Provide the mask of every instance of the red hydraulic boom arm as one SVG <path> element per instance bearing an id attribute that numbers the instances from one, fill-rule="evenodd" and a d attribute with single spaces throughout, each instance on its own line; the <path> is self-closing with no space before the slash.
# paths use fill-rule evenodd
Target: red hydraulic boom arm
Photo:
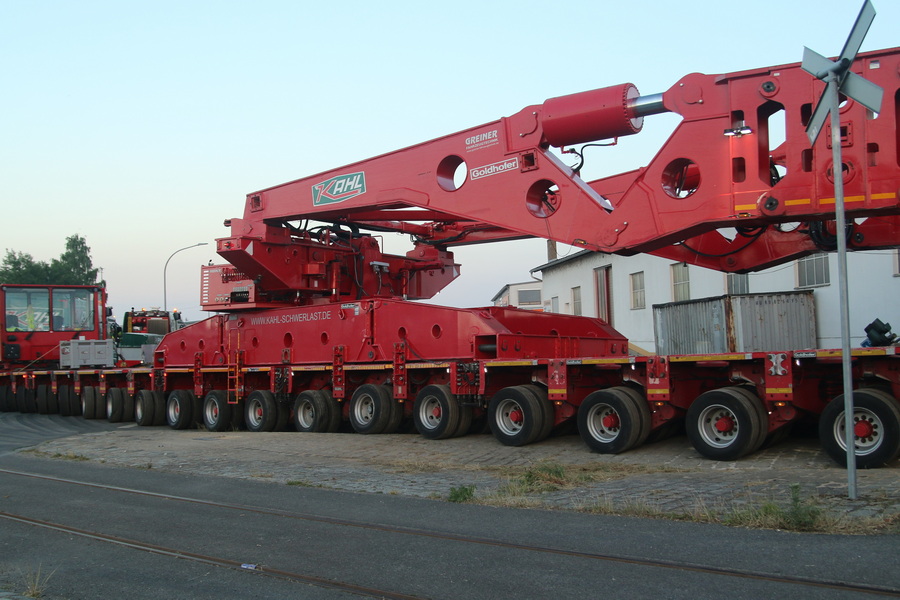
<path id="1" fill-rule="evenodd" d="M 459 274 L 450 249 L 454 246 L 533 237 L 544 238 L 587 249 L 627 255 L 644 252 L 723 271 L 740 272 L 761 269 L 834 246 L 834 173 L 843 175 L 848 224 L 848 246 L 851 250 L 896 247 L 900 238 L 900 136 L 896 122 L 900 113 L 900 47 L 858 55 L 853 70 L 884 89 L 884 106 L 877 116 L 850 99 L 840 106 L 843 165 L 832 165 L 829 130 L 811 148 L 804 130 L 824 84 L 793 64 L 720 75 L 688 74 L 663 94 L 641 96 L 633 85 L 625 84 L 551 99 L 500 120 L 248 195 L 243 218 L 230 220 L 231 236 L 218 240 L 218 252 L 234 266 L 206 266 L 203 302 L 209 310 L 328 302 L 382 296 L 429 299 Z M 549 150 L 639 133 L 644 117 L 665 112 L 678 113 L 683 119 L 647 167 L 594 181 L 583 181 L 577 168 L 569 167 Z M 382 255 L 375 239 L 365 231 L 406 233 L 413 236 L 415 247 L 406 256 Z M 307 219 L 326 224 L 318 227 L 301 226 Z"/>

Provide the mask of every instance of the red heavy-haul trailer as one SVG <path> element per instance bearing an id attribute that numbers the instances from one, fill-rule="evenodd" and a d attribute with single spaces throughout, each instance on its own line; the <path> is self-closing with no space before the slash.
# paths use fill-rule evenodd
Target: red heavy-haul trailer
<path id="1" fill-rule="evenodd" d="M 460 274 L 451 249 L 461 245 L 539 236 L 590 250 L 627 255 L 644 252 L 733 273 L 761 269 L 834 247 L 835 172 L 843 173 L 850 250 L 896 248 L 900 239 L 899 48 L 861 54 L 853 68 L 885 90 L 885 106 L 877 118 L 851 99 L 840 107 L 843 165 L 835 170 L 827 135 L 810 146 L 804 131 L 823 86 L 794 63 L 716 76 L 689 74 L 662 94 L 642 97 L 631 83 L 552 99 L 491 123 L 248 195 L 243 216 L 225 222 L 232 234 L 217 241 L 217 252 L 230 263 L 202 269 L 202 306 L 220 314 L 164 336 L 150 365 L 126 369 L 91 366 L 39 370 L 9 361 L 0 376 L 0 405 L 11 409 L 11 398 L 51 398 L 84 416 L 184 428 L 199 423 L 218 431 L 241 425 L 253 431 L 276 431 L 290 423 L 301 432 L 335 431 L 345 420 L 359 433 L 390 433 L 409 421 L 426 438 L 447 438 L 487 426 L 504 445 L 523 445 L 544 439 L 558 425 L 574 420 L 585 443 L 595 452 L 617 453 L 667 435 L 682 421 L 696 450 L 711 459 L 733 460 L 762 447 L 799 419 L 818 416 L 823 447 L 839 462 L 845 462 L 840 351 L 818 350 L 638 357 L 629 355 L 627 340 L 602 320 L 505 308 L 456 309 L 412 302 L 430 298 Z M 859 467 L 877 467 L 900 454 L 900 368 L 894 346 L 852 349 L 855 450 Z M 663 112 L 681 114 L 682 122 L 646 168 L 588 182 L 549 150 L 640 132 L 644 117 Z M 372 232 L 409 233 L 415 245 L 405 256 L 383 254 Z M 771 139 L 776 122 L 785 130 L 784 141 Z"/>

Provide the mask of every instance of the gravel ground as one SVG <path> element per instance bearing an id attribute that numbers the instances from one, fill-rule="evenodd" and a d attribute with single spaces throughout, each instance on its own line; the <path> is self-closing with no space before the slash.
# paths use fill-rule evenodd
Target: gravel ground
<path id="1" fill-rule="evenodd" d="M 900 460 L 884 468 L 857 471 L 858 499 L 849 500 L 847 473 L 826 456 L 815 439 L 795 438 L 735 462 L 715 462 L 701 457 L 681 435 L 616 456 L 590 453 L 577 435 L 552 437 L 540 443 L 520 448 L 505 447 L 488 434 L 435 441 L 410 434 L 368 436 L 353 434 L 322 434 L 179 431 L 159 427 L 147 428 L 127 425 L 111 431 L 84 434 L 46 442 L 30 451 L 38 456 L 86 459 L 112 465 L 194 474 L 251 479 L 281 484 L 316 486 L 355 492 L 395 494 L 429 498 L 447 498 L 454 488 L 472 487 L 477 500 L 488 501 L 501 495 L 514 505 L 583 510 L 600 506 L 609 511 L 694 515 L 711 511 L 719 514 L 773 503 L 783 507 L 791 506 L 791 487 L 797 487 L 799 498 L 843 519 L 900 519 Z M 590 481 L 573 481 L 541 491 L 531 489 L 512 501 L 509 485 L 540 466 L 574 475 L 592 473 Z"/>

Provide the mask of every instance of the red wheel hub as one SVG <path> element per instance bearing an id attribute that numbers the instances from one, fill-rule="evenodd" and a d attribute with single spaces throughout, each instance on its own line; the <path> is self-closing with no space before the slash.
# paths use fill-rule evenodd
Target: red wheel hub
<path id="1" fill-rule="evenodd" d="M 441 410 L 440 406 L 436 406 L 433 410 L 432 412 L 432 416 L 436 419 L 440 419 L 441 415 Z"/>
<path id="2" fill-rule="evenodd" d="M 509 413 L 509 418 L 512 422 L 519 423 L 523 422 L 523 413 L 519 410 L 514 410 Z"/>
<path id="3" fill-rule="evenodd" d="M 866 420 L 861 420 L 856 422 L 854 426 L 854 435 L 858 438 L 864 439 L 872 436 L 874 432 L 874 428 L 870 422 Z"/>
<path id="4" fill-rule="evenodd" d="M 735 429 L 735 425 L 734 420 L 730 417 L 725 416 L 721 418 L 716 421 L 715 426 L 716 430 L 721 433 L 725 433 L 733 431 Z"/>
<path id="5" fill-rule="evenodd" d="M 604 416 L 602 420 L 602 424 L 605 429 L 610 429 L 619 428 L 620 422 L 617 414 L 611 413 Z"/>

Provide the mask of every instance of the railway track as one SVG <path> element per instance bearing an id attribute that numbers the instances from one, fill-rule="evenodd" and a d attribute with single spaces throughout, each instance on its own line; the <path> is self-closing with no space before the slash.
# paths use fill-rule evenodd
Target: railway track
<path id="1" fill-rule="evenodd" d="M 139 496 L 146 499 L 194 505 L 218 511 L 228 511 L 319 524 L 340 529 L 353 528 L 376 534 L 391 534 L 475 546 L 488 546 L 496 548 L 601 563 L 627 565 L 659 570 L 674 570 L 724 578 L 723 585 L 729 580 L 743 579 L 788 586 L 784 593 L 804 595 L 826 590 L 848 593 L 900 598 L 900 589 L 861 582 L 840 581 L 700 564 L 688 561 L 659 559 L 623 554 L 588 552 L 564 548 L 518 543 L 492 538 L 442 532 L 425 528 L 388 525 L 372 521 L 341 518 L 317 514 L 190 497 L 98 483 L 11 469 L 0 469 L 0 475 L 21 480 L 38 480 L 60 486 L 89 488 L 119 495 Z M 0 519 L 151 553 L 246 572 L 253 575 L 272 577 L 345 592 L 361 596 L 394 599 L 412 599 L 429 597 L 372 587 L 321 577 L 264 564 L 249 564 L 226 557 L 192 551 L 186 548 L 153 543 L 6 511 L 0 511 Z"/>

